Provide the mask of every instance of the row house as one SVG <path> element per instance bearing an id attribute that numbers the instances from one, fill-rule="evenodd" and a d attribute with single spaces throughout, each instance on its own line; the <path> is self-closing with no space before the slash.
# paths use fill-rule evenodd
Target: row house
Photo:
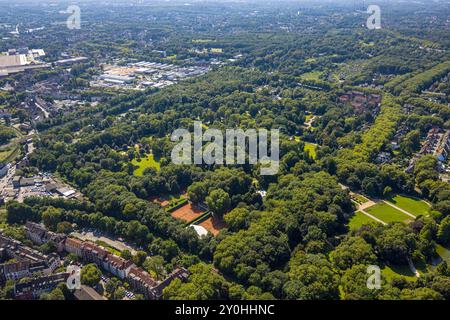
<path id="1" fill-rule="evenodd" d="M 148 273 L 143 270 L 139 268 L 131 268 L 128 274 L 127 279 L 132 288 L 137 292 L 143 294 L 145 298 L 149 300 L 153 300 L 157 299 L 156 293 L 154 289 L 157 285 L 157 283 Z"/>
<path id="2" fill-rule="evenodd" d="M 5 263 L 0 265 L 0 280 L 16 280 L 30 276 L 36 273 L 40 273 L 46 275 L 53 273 L 57 268 L 61 266 L 61 261 L 58 255 L 55 254 L 45 255 L 24 245 L 18 241 L 0 234 L 0 244 L 1 258 L 4 260 L 8 260 L 15 259 L 16 261 L 12 263 Z"/>
<path id="3" fill-rule="evenodd" d="M 23 261 L 23 262 L 8 263 L 6 264 L 0 265 L 0 272 L 1 282 L 5 282 L 9 280 L 14 280 L 16 281 L 23 278 L 32 276 L 31 275 L 30 268 L 30 262 Z"/>
<path id="4" fill-rule="evenodd" d="M 31 248 L 22 244 L 21 242 L 11 238 L 5 236 L 0 233 L 0 248 L 3 248 L 4 252 L 7 258 L 11 259 L 22 260 L 26 260 L 32 262 L 36 262 L 45 261 L 52 270 L 58 268 L 61 264 L 58 254 L 54 254 L 46 255 Z"/>
<path id="5" fill-rule="evenodd" d="M 25 300 L 38 299 L 42 294 L 47 293 L 51 291 L 56 288 L 59 284 L 67 281 L 69 274 L 67 273 L 60 273 L 53 275 L 45 276 L 37 278 L 21 283 L 17 283 L 14 288 L 14 292 L 15 298 L 21 300 Z"/>
<path id="6" fill-rule="evenodd" d="M 431 128 L 428 133 L 425 141 L 421 148 L 420 153 L 421 155 L 432 154 L 434 153 L 440 140 L 441 140 L 441 136 L 439 128 L 435 127 Z"/>
<path id="7" fill-rule="evenodd" d="M 432 154 L 437 157 L 440 162 L 444 162 L 448 157 L 450 150 L 450 129 L 443 133 L 438 127 L 434 127 L 429 130 L 427 137 L 421 148 L 420 153 L 421 155 Z"/>
<path id="8" fill-rule="evenodd" d="M 103 268 L 121 279 L 123 279 L 126 277 L 129 270 L 133 263 L 132 261 L 123 259 L 123 258 L 116 256 L 112 254 L 108 254 L 105 259 L 103 263 Z"/>
<path id="9" fill-rule="evenodd" d="M 183 281 L 187 279 L 189 274 L 187 270 L 183 268 L 178 268 L 162 281 L 158 281 L 154 279 L 145 271 L 139 268 L 131 268 L 128 274 L 127 279 L 133 289 L 138 292 L 144 295 L 146 299 L 150 300 L 154 300 L 161 299 L 163 294 L 163 290 L 175 279 L 179 279 Z"/>
<path id="10" fill-rule="evenodd" d="M 73 254 L 79 257 L 82 257 L 82 251 L 83 242 L 77 239 L 72 238 L 68 238 L 65 240 L 64 247 L 65 251 L 69 253 Z"/>
<path id="11" fill-rule="evenodd" d="M 450 152 L 450 130 L 447 130 L 443 135 L 443 136 L 437 149 L 435 153 L 436 156 L 440 162 L 445 162 L 447 159 Z"/>
<path id="12" fill-rule="evenodd" d="M 179 279 L 184 282 L 188 280 L 189 273 L 185 268 L 181 267 L 177 268 L 163 280 L 161 281 L 155 289 L 155 292 L 158 299 L 162 298 L 163 292 L 163 291 L 173 280 L 178 279 Z"/>
<path id="13" fill-rule="evenodd" d="M 153 278 L 144 270 L 135 266 L 132 261 L 124 259 L 108 252 L 106 249 L 91 242 L 84 242 L 77 239 L 67 238 L 65 242 L 65 250 L 76 255 L 85 261 L 93 263 L 104 270 L 109 272 L 119 278 L 127 280 L 135 291 L 142 293 L 146 298 L 151 300 L 160 299 L 164 288 L 168 286 L 172 280 L 178 278 L 184 281 L 188 276 L 188 271 L 183 268 L 178 268 L 162 281 L 158 281 Z"/>
<path id="14" fill-rule="evenodd" d="M 57 246 L 58 252 L 62 252 L 64 248 L 64 241 L 66 237 L 64 234 L 55 233 L 48 230 L 46 228 L 44 225 L 31 222 L 27 222 L 25 226 L 26 233 L 29 239 L 34 243 L 38 245 L 41 245 L 50 241 L 53 241 Z"/>
<path id="15" fill-rule="evenodd" d="M 17 261 L 19 262 L 7 263 L 0 266 L 0 280 L 3 281 L 13 280 L 16 281 L 27 277 L 31 277 L 36 274 L 50 274 L 51 272 L 46 262 L 44 261 L 37 262 L 21 261 Z"/>
<path id="16" fill-rule="evenodd" d="M 126 277 L 130 268 L 134 264 L 130 261 L 122 258 L 110 253 L 105 249 L 93 243 L 89 242 L 84 242 L 77 239 L 67 238 L 65 242 L 65 251 L 76 255 L 85 261 L 93 263 L 116 276 L 122 279 Z"/>
<path id="17" fill-rule="evenodd" d="M 339 97 L 339 102 L 349 104 L 358 112 L 364 112 L 368 106 L 372 109 L 380 106 L 382 98 L 381 95 L 375 94 L 367 94 L 363 92 L 355 91 L 351 91 L 344 94 Z"/>
<path id="18" fill-rule="evenodd" d="M 87 261 L 94 263 L 101 267 L 102 266 L 104 261 L 109 253 L 107 250 L 93 243 L 88 242 L 84 242 L 82 248 L 82 258 Z"/>

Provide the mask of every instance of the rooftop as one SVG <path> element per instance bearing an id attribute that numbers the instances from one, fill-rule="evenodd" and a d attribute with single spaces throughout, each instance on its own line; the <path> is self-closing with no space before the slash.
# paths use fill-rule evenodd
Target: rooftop
<path id="1" fill-rule="evenodd" d="M 92 287 L 87 287 L 89 286 L 82 285 L 80 289 L 75 290 L 74 295 L 77 300 L 85 300 L 83 301 L 92 300 L 107 300 L 103 296 L 96 292 Z"/>
<path id="2" fill-rule="evenodd" d="M 10 55 L 6 56 L 0 56 L 0 68 L 6 68 L 13 67 L 22 66 L 27 64 L 27 60 L 25 55 L 14 55 L 8 56 Z"/>

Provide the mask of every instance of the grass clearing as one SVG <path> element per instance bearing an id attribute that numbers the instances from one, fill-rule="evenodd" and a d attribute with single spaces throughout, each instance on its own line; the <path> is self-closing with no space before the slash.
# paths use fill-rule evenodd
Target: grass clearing
<path id="1" fill-rule="evenodd" d="M 18 154 L 18 153 L 20 150 L 17 144 L 16 146 L 9 147 L 0 151 L 0 162 L 9 162 L 13 160 Z"/>
<path id="2" fill-rule="evenodd" d="M 382 270 L 382 274 L 385 279 L 390 282 L 393 278 L 397 277 L 401 277 L 406 279 L 410 281 L 414 281 L 418 279 L 417 278 L 413 272 L 411 271 L 407 265 L 398 266 L 390 265 L 391 266 L 386 265 Z"/>
<path id="3" fill-rule="evenodd" d="M 449 265 L 450 263 L 450 249 L 446 248 L 443 246 L 438 244 L 436 247 L 436 252 L 437 252 L 439 256 L 442 261 L 446 261 Z"/>
<path id="4" fill-rule="evenodd" d="M 312 71 L 314 72 L 310 72 L 303 74 L 300 76 L 301 80 L 310 81 L 319 81 L 322 74 L 322 72 L 318 71 Z"/>
<path id="5" fill-rule="evenodd" d="M 379 223 L 366 215 L 359 211 L 357 211 L 354 216 L 350 219 L 349 224 L 350 231 L 351 230 L 356 230 L 360 229 L 363 225 L 366 225 L 370 223 Z"/>
<path id="6" fill-rule="evenodd" d="M 404 213 L 384 203 L 380 203 L 366 209 L 365 210 L 366 212 L 387 223 L 392 222 L 407 222 L 405 221 L 412 219 Z"/>
<path id="7" fill-rule="evenodd" d="M 430 209 L 429 205 L 425 202 L 419 199 L 404 196 L 398 195 L 394 197 L 387 200 L 388 201 L 402 209 L 409 212 L 410 213 L 415 216 L 423 215 L 427 215 Z"/>
<path id="8" fill-rule="evenodd" d="M 312 143 L 305 142 L 305 145 L 304 150 L 309 153 L 310 157 L 311 156 L 315 161 L 317 157 L 316 149 L 317 151 L 317 145 Z"/>
<path id="9" fill-rule="evenodd" d="M 136 176 L 142 176 L 145 169 L 149 168 L 153 168 L 159 171 L 161 167 L 159 162 L 155 160 L 154 156 L 153 155 L 149 155 L 145 157 L 138 160 L 133 158 L 132 163 L 133 165 L 138 167 L 134 172 L 135 177 Z"/>
<path id="10" fill-rule="evenodd" d="M 307 122 L 311 120 L 314 116 L 314 115 L 309 114 L 305 116 L 305 122 Z"/>

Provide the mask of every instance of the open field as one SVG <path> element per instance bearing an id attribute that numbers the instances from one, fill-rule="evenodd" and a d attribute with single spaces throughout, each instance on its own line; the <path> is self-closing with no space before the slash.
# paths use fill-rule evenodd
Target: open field
<path id="1" fill-rule="evenodd" d="M 18 144 L 14 144 L 0 149 L 0 162 L 10 162 L 14 160 L 18 155 L 20 151 L 20 149 Z"/>
<path id="2" fill-rule="evenodd" d="M 408 279 L 406 280 L 412 281 L 417 280 L 417 278 L 407 265 L 401 266 L 393 266 L 395 265 L 388 266 L 386 265 L 382 270 L 382 274 L 385 279 L 389 281 L 396 277 L 402 277 Z"/>
<path id="3" fill-rule="evenodd" d="M 158 172 L 160 169 L 160 163 L 155 160 L 153 155 L 149 155 L 146 157 L 142 158 L 138 160 L 133 158 L 132 163 L 133 165 L 139 167 L 134 171 L 134 175 L 138 176 L 142 176 L 145 169 L 149 168 L 153 168 L 157 170 Z"/>
<path id="4" fill-rule="evenodd" d="M 387 223 L 392 222 L 406 222 L 406 221 L 411 219 L 411 217 L 396 209 L 384 203 L 380 203 L 366 209 L 365 210 L 366 212 L 370 214 L 383 221 Z"/>
<path id="5" fill-rule="evenodd" d="M 354 216 L 350 219 L 349 226 L 350 230 L 357 230 L 362 226 L 366 224 L 373 223 L 377 223 L 377 222 L 366 215 L 359 211 L 357 211 Z"/>
<path id="6" fill-rule="evenodd" d="M 410 213 L 415 216 L 423 215 L 427 214 L 430 208 L 428 204 L 425 202 L 421 200 L 409 197 L 407 197 L 398 195 L 394 197 L 387 200 L 388 201 L 392 203 L 396 206 Z"/>
<path id="7" fill-rule="evenodd" d="M 315 116 L 311 114 L 307 114 L 305 117 L 305 123 L 311 121 L 314 117 Z"/>
<path id="8" fill-rule="evenodd" d="M 450 249 L 446 248 L 445 247 L 441 245 L 437 245 L 436 248 L 436 250 L 440 258 L 438 262 L 439 264 L 440 262 L 441 261 L 446 261 L 449 265 L 450 263 Z"/>
<path id="9" fill-rule="evenodd" d="M 305 142 L 305 146 L 304 150 L 309 153 L 310 156 L 314 159 L 316 159 L 317 155 L 316 153 L 317 145 L 312 143 Z"/>
<path id="10" fill-rule="evenodd" d="M 309 80 L 319 80 L 321 75 L 322 75 L 322 72 L 318 71 L 313 71 L 311 72 L 305 73 L 300 76 L 301 79 L 304 80 L 308 81 Z"/>
<path id="11" fill-rule="evenodd" d="M 194 205 L 190 202 L 189 203 L 170 213 L 170 214 L 173 218 L 187 222 L 190 222 L 194 220 L 203 214 L 205 211 L 202 210 Z"/>

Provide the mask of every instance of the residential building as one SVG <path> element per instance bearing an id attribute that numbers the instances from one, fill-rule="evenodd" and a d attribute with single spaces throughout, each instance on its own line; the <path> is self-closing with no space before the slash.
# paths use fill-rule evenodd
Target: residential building
<path id="1" fill-rule="evenodd" d="M 154 300 L 158 298 L 154 289 L 157 285 L 157 283 L 148 273 L 143 270 L 139 268 L 131 268 L 128 274 L 127 279 L 133 289 L 138 292 L 144 295 L 145 299 Z"/>
<path id="2" fill-rule="evenodd" d="M 4 260 L 8 260 L 15 259 L 15 262 L 2 264 L 0 270 L 0 279 L 6 280 L 13 279 L 17 280 L 31 275 L 38 272 L 45 275 L 48 275 L 54 272 L 57 268 L 61 266 L 61 261 L 58 255 L 55 254 L 45 255 L 24 245 L 18 241 L 0 234 L 0 240 L 1 258 Z"/>
<path id="3" fill-rule="evenodd" d="M 11 280 L 17 281 L 18 280 L 26 277 L 30 277 L 31 276 L 30 267 L 30 262 L 26 261 L 25 261 L 20 262 L 8 263 L 1 265 L 0 266 L 0 282 Z"/>
<path id="4" fill-rule="evenodd" d="M 74 295 L 77 300 L 88 301 L 92 301 L 90 300 L 96 301 L 107 300 L 107 299 L 98 293 L 91 287 L 83 285 L 82 285 L 80 289 L 75 290 Z"/>
<path id="5" fill-rule="evenodd" d="M 63 234 L 55 233 L 48 230 L 46 228 L 44 225 L 31 222 L 26 222 L 25 229 L 28 237 L 36 244 L 41 245 L 50 241 L 54 242 L 57 246 L 58 252 L 62 252 L 64 248 L 64 242 L 67 237 Z"/>
<path id="6" fill-rule="evenodd" d="M 16 299 L 25 300 L 38 299 L 42 294 L 50 292 L 58 286 L 58 284 L 66 282 L 69 276 L 69 273 L 60 273 L 58 274 L 52 275 L 36 278 L 22 283 L 18 283 L 15 285 L 14 292 Z"/>
<path id="7" fill-rule="evenodd" d="M 81 251 L 83 260 L 91 262 L 96 264 L 100 267 L 104 266 L 103 265 L 103 262 L 106 258 L 109 253 L 107 250 L 93 243 L 89 242 L 84 242 L 82 246 L 82 250 Z"/>
<path id="8" fill-rule="evenodd" d="M 35 179 L 33 178 L 21 178 L 20 181 L 20 187 L 24 187 L 33 186 L 35 185 Z"/>
<path id="9" fill-rule="evenodd" d="M 156 300 L 161 298 L 164 290 L 173 280 L 177 278 L 183 281 L 187 279 L 189 274 L 187 270 L 183 268 L 178 268 L 162 281 L 158 281 L 154 279 L 145 271 L 139 268 L 131 268 L 128 274 L 127 279 L 133 289 L 140 293 L 144 295 L 146 299 L 152 300 Z"/>
<path id="10" fill-rule="evenodd" d="M 157 299 L 161 298 L 163 289 L 169 285 L 171 281 L 177 278 L 184 280 L 188 278 L 188 271 L 182 268 L 178 268 L 165 279 L 161 282 L 154 279 L 145 271 L 135 266 L 132 261 L 127 260 L 110 253 L 105 249 L 93 243 L 86 241 L 85 242 L 68 237 L 65 241 L 65 251 L 75 254 L 85 261 L 97 264 L 101 268 L 106 271 L 121 279 L 126 279 L 135 290 L 141 293 L 148 299 Z"/>
<path id="11" fill-rule="evenodd" d="M 133 262 L 129 260 L 126 260 L 120 257 L 116 256 L 112 254 L 108 254 L 105 259 L 103 263 L 103 268 L 111 273 L 121 279 L 125 278 L 130 268 L 133 264 Z"/>
<path id="12" fill-rule="evenodd" d="M 21 188 L 20 187 L 20 183 L 21 177 L 19 176 L 15 176 L 12 181 L 13 187 L 15 189 Z"/>
<path id="13" fill-rule="evenodd" d="M 72 238 L 68 238 L 65 240 L 64 247 L 64 248 L 66 252 L 74 254 L 79 257 L 82 257 L 82 250 L 83 242 L 77 239 Z"/>

